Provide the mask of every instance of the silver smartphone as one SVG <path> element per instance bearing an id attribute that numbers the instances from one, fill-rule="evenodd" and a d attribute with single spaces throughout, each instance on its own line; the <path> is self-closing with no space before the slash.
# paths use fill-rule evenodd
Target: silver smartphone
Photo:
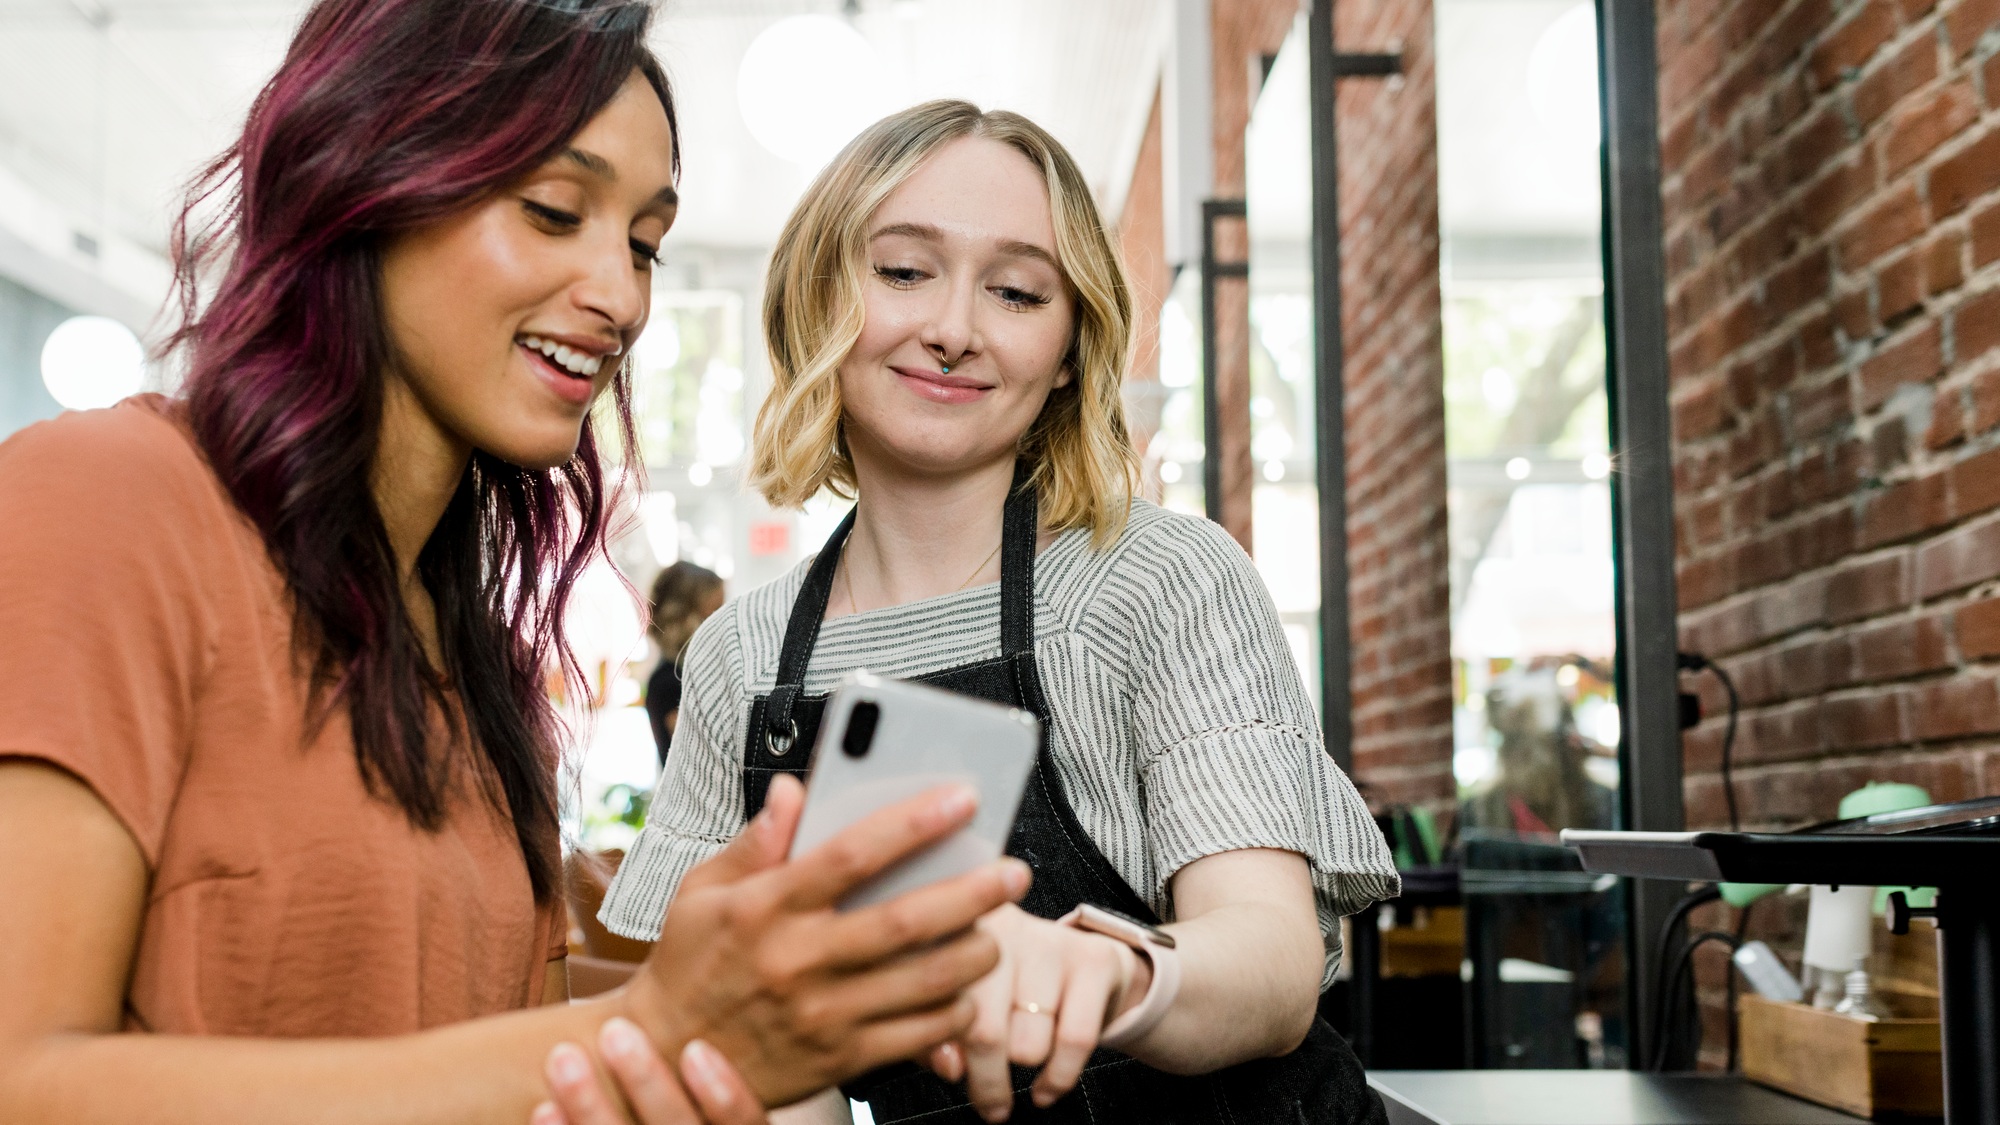
<path id="1" fill-rule="evenodd" d="M 801 855 L 869 814 L 940 785 L 959 781 L 973 788 L 980 802 L 973 822 L 858 888 L 840 903 L 842 910 L 866 906 L 971 870 L 1002 855 L 1038 751 L 1041 723 L 1028 712 L 934 688 L 857 672 L 848 677 L 829 698 L 813 752 L 807 798 L 790 854 Z"/>

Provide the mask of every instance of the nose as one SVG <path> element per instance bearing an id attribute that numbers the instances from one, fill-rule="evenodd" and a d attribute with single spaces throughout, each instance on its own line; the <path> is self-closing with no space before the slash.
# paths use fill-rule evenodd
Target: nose
<path id="1" fill-rule="evenodd" d="M 573 300 L 581 308 L 603 318 L 620 336 L 627 336 L 642 326 L 649 308 L 651 272 L 633 266 L 633 253 L 621 231 L 617 238 L 604 240 L 605 245 L 592 245 L 580 280 L 573 290 Z"/>
<path id="2" fill-rule="evenodd" d="M 976 314 L 977 281 L 969 276 L 954 278 L 949 286 L 941 287 L 940 296 L 929 311 L 929 315 L 919 338 L 926 348 L 936 354 L 943 365 L 956 365 L 978 349 Z"/>

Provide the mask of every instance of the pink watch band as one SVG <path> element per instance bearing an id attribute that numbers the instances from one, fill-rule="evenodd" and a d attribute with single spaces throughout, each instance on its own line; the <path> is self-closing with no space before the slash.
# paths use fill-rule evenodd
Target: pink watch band
<path id="1" fill-rule="evenodd" d="M 1083 903 L 1059 919 L 1060 923 L 1112 938 L 1128 945 L 1151 962 L 1151 977 L 1147 992 L 1140 1002 L 1113 1020 L 1100 1035 L 1100 1045 L 1114 1049 L 1122 1049 L 1142 1039 L 1163 1020 L 1177 997 L 1181 982 L 1181 968 L 1170 938 L 1149 927 L 1091 905 Z"/>

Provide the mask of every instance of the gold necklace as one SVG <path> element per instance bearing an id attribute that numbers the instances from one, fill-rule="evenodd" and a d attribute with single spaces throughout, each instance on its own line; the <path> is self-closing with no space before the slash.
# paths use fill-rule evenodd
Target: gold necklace
<path id="1" fill-rule="evenodd" d="M 850 615 L 860 613 L 852 590 L 851 571 L 845 564 L 845 553 L 852 534 L 842 541 L 839 567 L 843 590 L 849 605 Z M 953 592 L 960 592 L 967 588 L 973 580 L 979 576 L 993 560 L 1004 543 L 1004 536 L 1002 543 L 995 546 L 991 551 Z"/>
<path id="2" fill-rule="evenodd" d="M 989 553 L 967 577 L 954 592 L 962 591 L 968 587 L 974 578 L 978 577 L 992 561 L 1001 548 L 1001 544 L 996 544 L 995 548 Z"/>

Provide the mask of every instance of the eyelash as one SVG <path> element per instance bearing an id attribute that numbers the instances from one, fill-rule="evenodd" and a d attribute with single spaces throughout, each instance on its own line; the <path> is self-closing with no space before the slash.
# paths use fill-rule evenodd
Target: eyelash
<path id="1" fill-rule="evenodd" d="M 1050 301 L 1047 296 L 1013 286 L 1001 286 L 994 290 L 1005 304 L 1019 308 L 1035 308 L 1045 305 Z M 912 267 L 876 266 L 873 271 L 885 280 L 898 286 L 912 284 L 920 278 L 922 272 Z"/>
<path id="2" fill-rule="evenodd" d="M 524 200 L 523 205 L 530 214 L 539 220 L 564 231 L 573 230 L 583 222 L 577 215 L 530 200 Z M 664 264 L 664 255 L 658 248 L 650 247 L 635 239 L 628 242 L 632 252 L 650 267 Z"/>
<path id="3" fill-rule="evenodd" d="M 1015 298 L 1001 297 L 1005 303 L 1026 308 L 1034 308 L 1048 304 L 1049 297 L 1016 287 L 1000 287 L 999 292 L 1018 294 Z"/>
<path id="4" fill-rule="evenodd" d="M 551 225 L 566 229 L 575 228 L 581 224 L 580 216 L 530 200 L 524 200 L 523 205 L 531 215 Z"/>

